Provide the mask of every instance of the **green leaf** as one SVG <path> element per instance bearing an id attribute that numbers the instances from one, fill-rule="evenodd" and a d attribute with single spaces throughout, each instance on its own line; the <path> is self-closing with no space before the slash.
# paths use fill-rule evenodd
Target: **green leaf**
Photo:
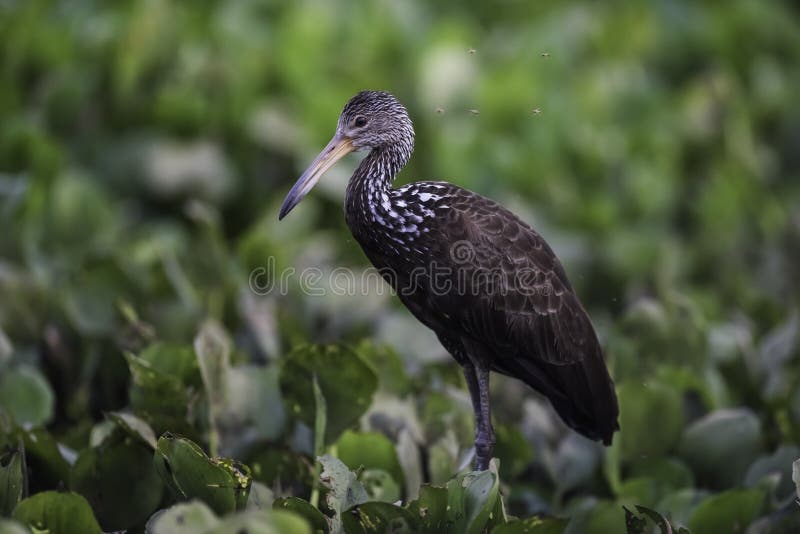
<path id="1" fill-rule="evenodd" d="M 26 526 L 19 522 L 13 520 L 0 517 L 0 531 L 4 534 L 30 534 L 31 532 Z"/>
<path id="2" fill-rule="evenodd" d="M 519 476 L 528 466 L 533 460 L 534 454 L 532 445 L 527 440 L 523 434 L 517 427 L 508 425 L 496 425 L 495 430 L 497 441 L 494 451 L 494 456 L 504 460 L 500 465 L 500 473 L 501 479 L 506 480 Z"/>
<path id="3" fill-rule="evenodd" d="M 162 498 L 164 486 L 154 467 L 152 459 L 152 449 L 138 438 L 133 438 L 121 432 L 116 438 L 112 436 L 97 447 L 87 449 L 81 452 L 72 468 L 70 479 L 70 488 L 85 497 L 91 505 L 103 530 L 114 531 L 125 530 L 144 523 L 157 508 Z"/>
<path id="4" fill-rule="evenodd" d="M 428 448 L 428 465 L 430 473 L 430 479 L 433 484 L 443 484 L 450 480 L 458 470 L 458 465 L 459 445 L 453 432 L 448 432 L 445 436 L 434 442 Z"/>
<path id="5" fill-rule="evenodd" d="M 800 456 L 800 448 L 793 445 L 782 445 L 771 454 L 763 456 L 758 459 L 749 466 L 744 478 L 744 487 L 752 487 L 758 485 L 764 478 L 773 476 L 777 477 L 776 484 L 772 496 L 775 505 L 779 507 L 789 502 L 795 496 L 795 485 L 792 480 L 792 462 Z"/>
<path id="6" fill-rule="evenodd" d="M 305 500 L 295 497 L 288 497 L 276 499 L 273 504 L 273 509 L 289 511 L 305 519 L 311 526 L 313 531 L 321 531 L 326 534 L 329 532 L 329 528 L 327 519 L 320 511 Z"/>
<path id="7" fill-rule="evenodd" d="M 13 513 L 14 519 L 28 526 L 35 531 L 48 531 L 60 534 L 100 534 L 101 530 L 87 501 L 81 496 L 76 493 L 66 492 L 46 491 L 29 497 L 18 504 Z"/>
<path id="8" fill-rule="evenodd" d="M 356 352 L 346 347 L 330 345 L 326 346 L 312 345 L 297 348 L 286 357 L 281 368 L 280 385 L 285 404 L 289 412 L 309 426 L 313 426 L 315 419 L 314 397 L 308 394 L 312 389 L 313 376 L 316 376 L 327 406 L 325 443 L 331 443 L 346 429 L 354 425 L 367 409 L 377 388 L 377 378 L 375 373 Z"/>
<path id="9" fill-rule="evenodd" d="M 623 506 L 625 516 L 626 534 L 647 534 L 648 528 L 647 520 L 632 513 L 628 508 Z"/>
<path id="10" fill-rule="evenodd" d="M 472 472 L 460 475 L 447 483 L 448 499 L 448 516 L 453 525 L 454 531 L 477 534 L 483 531 L 489 521 L 499 496 L 499 480 L 496 469 L 496 464 L 493 459 L 491 469 L 486 471 Z"/>
<path id="11" fill-rule="evenodd" d="M 209 447 L 212 455 L 216 455 L 218 451 L 220 438 L 220 426 L 224 424 L 225 409 L 228 401 L 228 392 L 230 365 L 230 341 L 226 333 L 218 323 L 207 321 L 202 326 L 194 341 L 194 348 L 208 401 L 209 419 Z"/>
<path id="12" fill-rule="evenodd" d="M 621 507 L 618 503 L 607 501 L 600 501 L 588 511 L 576 514 L 571 518 L 565 531 L 565 534 L 603 534 L 621 532 L 626 532 L 625 514 Z"/>
<path id="13" fill-rule="evenodd" d="M 360 472 L 359 479 L 364 486 L 370 498 L 370 501 L 395 502 L 400 500 L 401 495 L 399 485 L 394 480 L 390 474 L 381 469 L 366 469 Z"/>
<path id="14" fill-rule="evenodd" d="M 54 402 L 54 396 L 51 386 L 39 370 L 34 367 L 22 365 L 11 369 L 4 369 L 0 376 L 0 408 L 5 409 L 18 425 L 43 425 L 49 422 L 53 416 Z"/>
<path id="15" fill-rule="evenodd" d="M 27 431 L 19 431 L 24 443 L 26 464 L 27 464 L 29 480 L 29 489 L 31 493 L 42 490 L 67 485 L 69 478 L 70 467 L 59 450 L 58 445 L 51 435 L 43 429 L 34 429 Z"/>
<path id="16" fill-rule="evenodd" d="M 262 483 L 257 481 L 252 481 L 246 507 L 247 510 L 265 510 L 273 507 L 274 499 L 274 492 L 268 487 Z"/>
<path id="17" fill-rule="evenodd" d="M 445 532 L 448 524 L 448 490 L 445 488 L 427 485 L 421 487 L 419 491 L 419 498 L 408 505 L 409 512 L 420 521 L 424 532 Z"/>
<path id="18" fill-rule="evenodd" d="M 159 438 L 154 457 L 155 466 L 164 483 L 174 491 L 179 498 L 186 499 L 196 498 L 201 499 L 217 513 L 221 515 L 246 507 L 251 481 L 249 467 L 229 459 L 210 459 L 199 446 L 187 439 L 167 434 Z"/>
<path id="19" fill-rule="evenodd" d="M 620 434 L 622 459 L 627 461 L 638 460 L 642 457 L 658 457 L 669 451 L 678 441 L 683 424 L 683 412 L 681 394 L 668 385 L 649 380 L 645 385 L 639 382 L 626 382 L 617 387 L 620 410 Z"/>
<path id="20" fill-rule="evenodd" d="M 574 433 L 570 433 L 560 443 L 556 452 L 554 460 L 554 476 L 558 494 L 562 495 L 566 492 L 587 483 L 593 476 L 596 471 L 600 461 L 598 447 L 593 443 Z"/>
<path id="21" fill-rule="evenodd" d="M 368 502 L 347 510 L 343 515 L 344 531 L 348 534 L 383 534 L 389 532 L 397 534 L 419 532 L 414 516 L 408 510 L 386 502 Z"/>
<path id="22" fill-rule="evenodd" d="M 20 447 L 4 451 L 0 450 L 0 516 L 8 516 L 22 499 L 25 487 L 25 477 L 24 454 Z"/>
<path id="23" fill-rule="evenodd" d="M 279 375 L 279 369 L 277 365 L 262 366 L 250 365 L 240 365 L 231 368 L 228 374 L 229 384 L 227 388 L 228 401 L 227 406 L 227 411 L 252 424 L 260 438 L 269 441 L 276 441 L 282 436 L 286 421 L 286 412 L 282 401 L 278 379 Z"/>
<path id="24" fill-rule="evenodd" d="M 105 415 L 119 427 L 125 431 L 131 436 L 139 440 L 144 444 L 149 446 L 151 449 L 155 449 L 157 444 L 154 432 L 149 424 L 138 417 L 132 414 L 124 412 L 110 412 Z"/>
<path id="25" fill-rule="evenodd" d="M 710 497 L 697 506 L 688 521 L 689 529 L 696 534 L 724 532 L 732 534 L 743 533 L 747 528 L 763 511 L 765 500 L 765 493 L 763 489 L 736 490 L 727 491 Z"/>
<path id="26" fill-rule="evenodd" d="M 681 461 L 675 458 L 661 457 L 663 458 L 648 459 L 642 460 L 631 465 L 629 469 L 629 474 L 631 478 L 635 478 L 639 477 L 653 480 L 661 494 L 672 491 L 684 488 L 691 488 L 694 484 L 693 475 L 690 469 Z"/>
<path id="27" fill-rule="evenodd" d="M 382 434 L 374 432 L 358 432 L 346 430 L 335 444 L 338 458 L 352 469 L 357 469 L 361 466 L 367 469 L 379 469 L 385 471 L 398 483 L 403 483 L 403 474 L 394 445 L 387 437 Z"/>
<path id="28" fill-rule="evenodd" d="M 312 534 L 312 530 L 304 518 L 290 512 L 274 510 L 264 511 L 251 510 L 237 513 L 225 518 L 216 526 L 203 534 L 224 534 L 237 533 L 260 534 Z"/>
<path id="29" fill-rule="evenodd" d="M 408 428 L 403 428 L 399 433 L 395 447 L 398 461 L 402 468 L 406 500 L 409 502 L 418 498 L 421 484 L 422 486 L 422 460 L 419 448 L 411 432 Z"/>
<path id="30" fill-rule="evenodd" d="M 150 345 L 138 355 L 142 360 L 148 363 L 151 368 L 176 379 L 183 385 L 197 389 L 203 386 L 201 373 L 198 360 L 193 347 L 188 345 L 157 342 Z"/>
<path id="31" fill-rule="evenodd" d="M 148 420 L 161 415 L 171 419 L 185 420 L 189 401 L 189 397 L 183 384 L 180 379 L 159 369 L 143 358 L 138 357 L 130 353 L 126 353 L 125 356 L 131 373 L 130 402 L 135 411 L 147 415 Z"/>
<path id="32" fill-rule="evenodd" d="M 740 484 L 748 467 L 760 454 L 763 447 L 760 421 L 752 411 L 746 408 L 713 411 L 696 421 L 685 430 L 679 448 L 679 453 L 692 468 L 703 487 L 726 488 Z"/>
<path id="33" fill-rule="evenodd" d="M 193 534 L 199 532 L 205 532 L 220 523 L 214 512 L 203 502 L 196 499 L 185 503 L 180 503 L 154 514 L 148 521 L 145 528 L 146 534 Z"/>
<path id="34" fill-rule="evenodd" d="M 330 530 L 335 533 L 341 532 L 342 514 L 347 510 L 357 505 L 368 501 L 369 497 L 365 489 L 354 473 L 348 469 L 346 465 L 338 459 L 328 455 L 316 458 L 324 468 L 319 478 L 329 490 L 326 496 L 326 502 L 330 510 L 334 512 L 334 517 L 328 519 Z"/>
<path id="35" fill-rule="evenodd" d="M 563 534 L 569 521 L 564 519 L 531 517 L 526 519 L 511 521 L 503 525 L 499 525 L 492 530 L 490 534 Z"/>
<path id="36" fill-rule="evenodd" d="M 636 512 L 645 517 L 640 517 L 632 512 L 624 506 L 627 534 L 649 534 L 653 528 L 649 526 L 648 519 L 658 528 L 661 534 L 673 534 L 672 526 L 666 518 L 658 512 L 644 506 L 636 505 Z"/>
<path id="37" fill-rule="evenodd" d="M 671 520 L 672 525 L 675 527 L 688 524 L 689 519 L 695 508 L 709 496 L 708 491 L 699 490 L 692 488 L 686 488 L 666 495 L 659 501 L 655 508 Z"/>

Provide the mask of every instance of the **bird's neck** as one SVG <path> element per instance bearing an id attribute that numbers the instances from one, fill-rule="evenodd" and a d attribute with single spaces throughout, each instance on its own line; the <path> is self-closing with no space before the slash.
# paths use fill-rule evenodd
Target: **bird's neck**
<path id="1" fill-rule="evenodd" d="M 389 193 L 392 188 L 392 182 L 401 169 L 407 164 L 411 152 L 399 146 L 373 148 L 357 167 L 348 184 L 345 201 L 345 210 L 348 223 L 353 229 L 353 224 L 369 225 L 375 223 L 380 224 L 386 214 L 392 211 L 391 200 Z"/>

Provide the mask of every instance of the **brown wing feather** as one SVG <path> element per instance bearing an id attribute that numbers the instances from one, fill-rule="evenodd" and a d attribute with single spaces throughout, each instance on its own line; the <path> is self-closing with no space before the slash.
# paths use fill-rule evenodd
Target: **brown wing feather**
<path id="1" fill-rule="evenodd" d="M 446 196 L 448 206 L 441 209 L 445 215 L 431 232 L 432 241 L 439 247 L 432 255 L 450 275 L 453 291 L 432 295 L 430 303 L 459 328 L 464 344 L 483 351 L 494 370 L 521 379 L 549 398 L 567 424 L 589 437 L 609 442 L 617 424 L 618 409 L 613 385 L 604 362 L 603 354 L 590 320 L 575 294 L 562 266 L 549 246 L 540 235 L 505 208 L 474 193 L 454 187 Z"/>

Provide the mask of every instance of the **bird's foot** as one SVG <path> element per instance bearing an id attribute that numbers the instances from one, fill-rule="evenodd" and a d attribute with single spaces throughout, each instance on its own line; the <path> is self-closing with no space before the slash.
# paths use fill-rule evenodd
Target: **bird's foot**
<path id="1" fill-rule="evenodd" d="M 475 440 L 476 462 L 476 471 L 483 471 L 488 469 L 495 443 L 494 433 L 491 430 L 486 432 L 479 432 Z"/>

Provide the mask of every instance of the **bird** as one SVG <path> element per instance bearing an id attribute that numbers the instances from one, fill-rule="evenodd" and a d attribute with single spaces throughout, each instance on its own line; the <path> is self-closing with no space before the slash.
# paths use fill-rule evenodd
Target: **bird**
<path id="1" fill-rule="evenodd" d="M 615 431 L 619 429 L 617 396 L 596 332 L 552 248 L 532 227 L 496 201 L 444 181 L 420 181 L 394 188 L 393 181 L 412 156 L 415 135 L 409 113 L 396 97 L 386 91 L 360 91 L 347 102 L 340 115 L 333 138 L 296 181 L 281 206 L 278 220 L 283 220 L 337 161 L 352 151 L 367 151 L 346 185 L 344 204 L 345 223 L 365 254 L 415 318 L 433 331 L 444 348 L 462 368 L 475 415 L 475 469 L 488 470 L 496 440 L 491 419 L 489 384 L 491 371 L 519 379 L 548 400 L 566 425 L 590 439 L 610 445 Z"/>

